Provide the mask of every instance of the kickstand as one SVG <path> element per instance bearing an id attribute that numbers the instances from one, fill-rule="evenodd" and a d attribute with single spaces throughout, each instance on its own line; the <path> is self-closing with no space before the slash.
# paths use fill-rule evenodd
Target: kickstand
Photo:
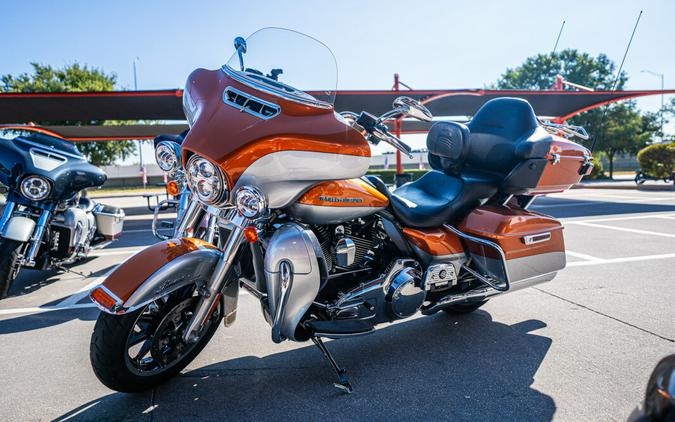
<path id="1" fill-rule="evenodd" d="M 339 367 L 337 363 L 323 342 L 319 337 L 312 336 L 311 339 L 313 342 L 320 350 L 324 356 L 329 362 L 332 367 L 335 371 L 338 377 L 338 382 L 332 384 L 337 388 L 348 394 L 352 394 L 353 390 L 346 373 L 345 369 Z"/>
<path id="2" fill-rule="evenodd" d="M 84 278 L 88 278 L 92 276 L 94 272 L 90 272 L 89 275 L 70 269 L 62 265 L 57 265 L 56 268 L 66 272 L 75 274 L 80 276 Z"/>

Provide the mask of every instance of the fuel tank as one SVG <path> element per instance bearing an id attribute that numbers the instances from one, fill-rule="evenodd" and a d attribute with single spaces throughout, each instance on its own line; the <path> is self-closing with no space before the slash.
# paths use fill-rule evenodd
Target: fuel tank
<path id="1" fill-rule="evenodd" d="M 359 178 L 344 180 L 323 182 L 316 185 L 302 195 L 289 209 L 290 214 L 301 221 L 310 224 L 337 224 L 375 213 L 387 207 L 389 203 L 388 198 L 374 187 L 365 181 Z"/>

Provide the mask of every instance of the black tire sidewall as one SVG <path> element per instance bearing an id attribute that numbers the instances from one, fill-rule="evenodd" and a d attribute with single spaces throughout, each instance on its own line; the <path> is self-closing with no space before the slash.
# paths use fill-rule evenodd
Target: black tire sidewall
<path id="1" fill-rule="evenodd" d="M 14 271 L 14 267 L 17 266 L 23 242 L 2 238 L 0 238 L 0 299 L 4 299 L 7 295 L 12 283 L 18 274 L 19 268 Z"/>
<path id="2" fill-rule="evenodd" d="M 126 345 L 129 334 L 143 308 L 125 315 L 113 315 L 101 312 L 98 318 L 94 328 L 90 345 L 90 358 L 93 370 L 98 379 L 109 388 L 122 392 L 138 392 L 152 388 L 166 381 L 176 375 L 183 369 L 199 354 L 214 335 L 222 319 L 222 302 L 220 316 L 217 320 L 212 321 L 207 331 L 193 348 L 168 369 L 153 375 L 141 376 L 130 369 L 127 363 L 127 352 Z"/>

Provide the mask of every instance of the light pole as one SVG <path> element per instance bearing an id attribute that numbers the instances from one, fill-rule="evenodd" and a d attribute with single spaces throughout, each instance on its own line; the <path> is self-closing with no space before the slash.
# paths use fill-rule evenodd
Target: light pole
<path id="1" fill-rule="evenodd" d="M 664 94 L 662 91 L 661 96 L 661 106 L 660 110 L 661 130 L 661 142 L 665 141 L 664 140 Z M 665 90 L 664 89 L 664 74 L 655 72 L 648 70 L 643 70 L 640 72 L 650 74 L 659 77 L 661 82 L 661 91 Z"/>
<path id="2" fill-rule="evenodd" d="M 140 60 L 139 57 L 135 57 L 133 61 L 133 72 L 134 86 L 134 90 L 137 91 L 138 90 L 137 77 L 137 68 L 136 63 Z M 139 166 L 140 171 L 143 172 L 144 170 L 143 156 L 142 149 L 142 141 L 138 140 Z"/>

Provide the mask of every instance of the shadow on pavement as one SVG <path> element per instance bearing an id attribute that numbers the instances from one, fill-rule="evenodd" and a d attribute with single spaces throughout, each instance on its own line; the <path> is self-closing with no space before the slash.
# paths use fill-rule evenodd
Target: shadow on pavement
<path id="1" fill-rule="evenodd" d="M 330 342 L 328 346 L 340 364 L 347 368 L 356 392 L 346 396 L 332 386 L 334 374 L 317 349 L 310 346 L 262 357 L 248 356 L 214 364 L 185 373 L 155 390 L 151 407 L 144 412 L 130 410 L 140 396 L 115 393 L 82 405 L 63 415 L 58 421 L 76 414 L 78 419 L 98 420 L 102 417 L 139 419 L 151 413 L 153 420 L 175 419 L 224 420 L 274 420 L 291 418 L 305 420 L 367 419 L 424 420 L 550 420 L 557 409 L 552 398 L 532 388 L 533 378 L 552 344 L 550 339 L 530 333 L 547 325 L 542 321 L 530 320 L 511 325 L 494 322 L 486 312 L 478 311 L 471 315 L 456 317 L 443 314 L 419 318 L 384 328 L 368 336 Z M 224 333 L 222 327 L 216 337 Z"/>
<path id="2" fill-rule="evenodd" d="M 85 308 L 81 309 L 70 309 L 66 311 L 50 311 L 39 313 L 24 315 L 16 318 L 0 320 L 0 335 L 24 332 L 42 329 L 65 323 L 77 319 L 84 321 L 94 321 L 98 316 L 99 312 L 98 308 Z"/>

